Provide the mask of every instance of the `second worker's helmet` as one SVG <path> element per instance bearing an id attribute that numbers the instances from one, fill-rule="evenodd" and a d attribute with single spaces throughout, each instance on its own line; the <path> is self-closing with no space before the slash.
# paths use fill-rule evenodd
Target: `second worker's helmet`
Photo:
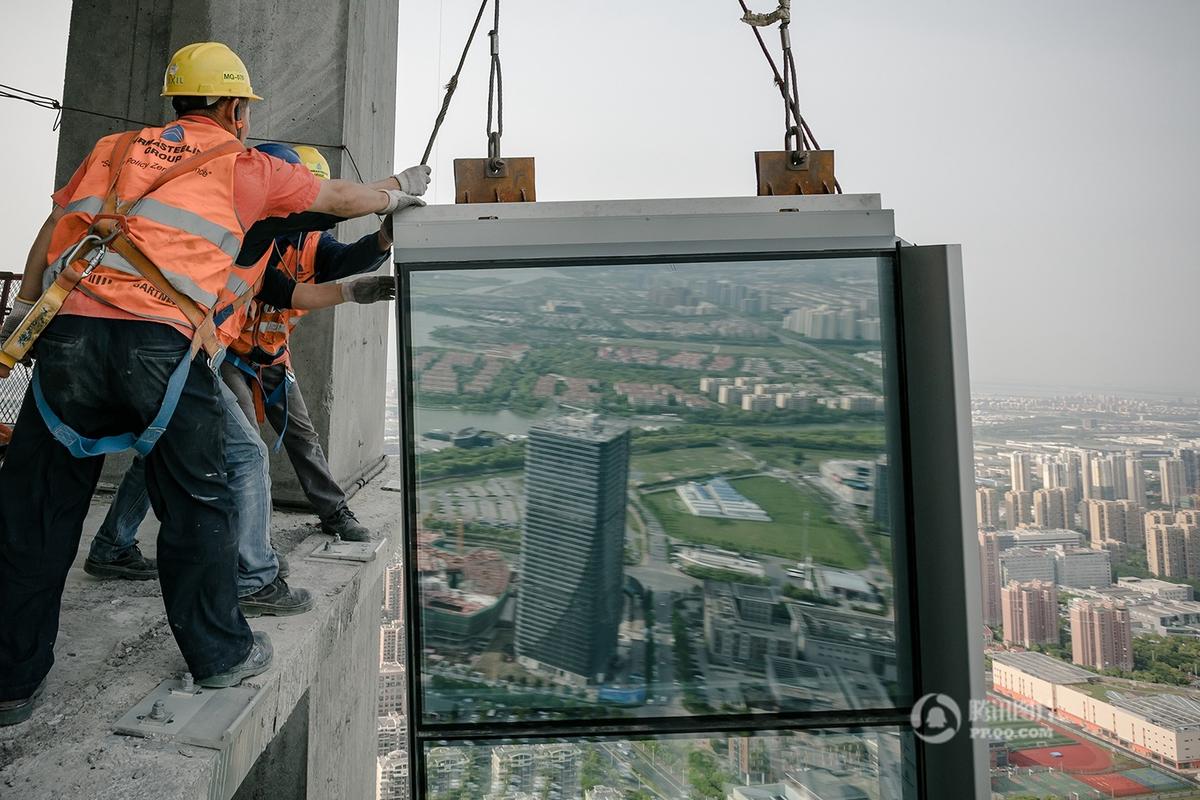
<path id="1" fill-rule="evenodd" d="M 296 149 L 289 145 L 277 142 L 265 142 L 258 145 L 253 148 L 271 156 L 292 164 L 299 164 L 303 163 L 301 158 Z"/>
<path id="2" fill-rule="evenodd" d="M 299 145 L 294 149 L 303 164 L 310 170 L 314 176 L 321 180 L 329 180 L 331 176 L 330 165 L 322 154 L 314 147 L 306 145 Z"/>

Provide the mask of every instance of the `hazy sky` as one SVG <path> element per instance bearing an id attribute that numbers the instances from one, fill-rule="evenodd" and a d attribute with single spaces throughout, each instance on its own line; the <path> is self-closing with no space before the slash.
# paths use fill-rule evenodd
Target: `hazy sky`
<path id="1" fill-rule="evenodd" d="M 1200 172 L 1199 1 L 1017 0 L 996 1 L 795 0 L 794 32 L 803 110 L 823 146 L 837 150 L 838 175 L 845 191 L 881 193 L 904 238 L 919 243 L 961 242 L 964 247 L 972 379 L 990 383 L 1200 393 L 1200 271 L 1186 231 L 1196 230 Z M 753 151 L 781 146 L 781 107 L 764 62 L 734 0 L 555 0 L 503 0 L 502 55 L 506 88 L 505 153 L 536 156 L 540 200 L 747 195 L 754 191 Z M 477 3 L 472 0 L 401 0 L 397 164 L 402 167 L 418 160 Z M 0 99 L 0 135 L 8 178 L 0 202 L 8 262 L 19 270 L 52 188 L 56 136 L 49 130 L 54 113 Z M 50 0 L 7 10 L 0 81 L 59 97 L 70 3 Z M 452 158 L 483 155 L 487 63 L 485 22 L 435 151 L 433 198 L 442 203 L 453 199 Z"/>

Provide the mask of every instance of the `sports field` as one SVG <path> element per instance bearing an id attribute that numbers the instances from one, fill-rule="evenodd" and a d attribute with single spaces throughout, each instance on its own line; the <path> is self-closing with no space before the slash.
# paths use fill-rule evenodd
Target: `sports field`
<path id="1" fill-rule="evenodd" d="M 864 548 L 856 534 L 832 521 L 827 503 L 815 490 L 795 485 L 772 477 L 761 476 L 732 480 L 733 485 L 740 493 L 763 508 L 772 519 L 771 523 L 698 517 L 689 513 L 673 490 L 643 495 L 644 503 L 659 519 L 670 536 L 686 541 L 708 544 L 745 553 L 774 555 L 800 561 L 811 555 L 815 562 L 850 569 L 862 569 L 866 564 Z"/>
<path id="2" fill-rule="evenodd" d="M 714 446 L 687 448 L 635 455 L 631 459 L 630 468 L 635 480 L 642 483 L 725 474 L 733 472 L 752 472 L 755 465 L 751 460 L 723 446 Z"/>

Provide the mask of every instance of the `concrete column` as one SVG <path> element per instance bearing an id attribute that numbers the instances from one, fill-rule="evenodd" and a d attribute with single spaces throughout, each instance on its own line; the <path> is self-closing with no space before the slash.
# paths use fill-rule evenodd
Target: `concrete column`
<path id="1" fill-rule="evenodd" d="M 158 124 L 172 117 L 169 103 L 159 97 L 163 72 L 173 50 L 192 41 L 224 41 L 246 61 L 256 91 L 266 99 L 254 106 L 251 136 L 320 145 L 337 176 L 357 178 L 350 156 L 368 182 L 391 173 L 394 144 L 398 6 L 387 0 L 332 0 L 328 2 L 269 0 L 77 0 L 73 3 L 64 91 L 65 104 L 135 121 L 131 123 L 75 112 L 64 112 L 58 158 L 58 184 L 62 186 L 99 137 L 144 123 Z M 388 308 L 345 306 L 311 315 L 301 324 L 293 346 L 293 364 L 335 478 L 347 488 L 382 466 Z M 276 501 L 303 502 L 303 495 L 284 453 L 272 459 Z M 342 239 L 359 237 L 377 225 L 373 218 L 338 226 Z M 118 480 L 125 461 L 113 458 L 105 479 Z"/>

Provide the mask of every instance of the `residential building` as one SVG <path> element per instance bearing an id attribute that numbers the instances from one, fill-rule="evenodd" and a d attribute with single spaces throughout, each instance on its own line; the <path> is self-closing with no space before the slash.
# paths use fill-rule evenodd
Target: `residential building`
<path id="1" fill-rule="evenodd" d="M 1084 600 L 1074 600 L 1069 611 L 1072 645 L 1072 662 L 1078 665 L 1090 667 L 1098 670 L 1117 669 L 1127 672 L 1133 670 L 1132 631 L 1130 612 L 1123 604 L 1108 602 L 1092 602 Z"/>
<path id="2" fill-rule="evenodd" d="M 377 716 L 384 717 L 394 714 L 403 714 L 405 709 L 406 691 L 406 673 L 404 665 L 394 664 L 386 664 L 380 670 L 378 689 L 378 707 Z"/>
<path id="3" fill-rule="evenodd" d="M 491 789 L 493 797 L 502 798 L 517 792 L 533 792 L 537 768 L 534 745 L 509 745 L 493 746 L 491 753 Z"/>
<path id="4" fill-rule="evenodd" d="M 427 788 L 430 797 L 462 789 L 464 778 L 471 764 L 471 757 L 467 748 L 454 746 L 440 746 L 430 748 L 426 755 Z"/>
<path id="5" fill-rule="evenodd" d="M 404 566 L 399 563 L 391 563 L 385 571 L 384 592 L 384 612 L 388 619 L 393 620 L 403 619 L 403 586 Z"/>
<path id="6" fill-rule="evenodd" d="M 400 751 L 378 756 L 378 775 L 377 794 L 378 800 L 408 800 L 409 796 L 408 759 L 405 753 Z"/>
<path id="7" fill-rule="evenodd" d="M 1011 490 L 1015 492 L 1032 492 L 1033 488 L 1031 468 L 1031 458 L 1029 453 L 1017 451 L 1010 454 L 1010 468 Z"/>
<path id="8" fill-rule="evenodd" d="M 1085 511 L 1092 548 L 1126 547 L 1139 548 L 1143 546 L 1145 541 L 1143 517 L 1144 511 L 1132 500 L 1101 500 L 1093 499 L 1086 502 Z"/>
<path id="9" fill-rule="evenodd" d="M 1183 458 L 1160 458 L 1159 463 L 1161 497 L 1163 505 L 1171 507 L 1179 507 L 1186 495 L 1185 471 Z"/>
<path id="10" fill-rule="evenodd" d="M 979 487 L 976 491 L 976 502 L 977 524 L 980 529 L 997 529 L 1003 527 L 1000 515 L 1000 494 L 997 489 L 989 487 Z"/>
<path id="11" fill-rule="evenodd" d="M 1144 509 L 1147 505 L 1145 474 L 1145 466 L 1143 460 L 1130 454 L 1126 461 L 1126 481 L 1128 489 L 1128 499 Z"/>
<path id="12" fill-rule="evenodd" d="M 1006 526 L 1011 529 L 1033 524 L 1032 505 L 1032 492 L 1010 490 L 1004 494 Z"/>
<path id="13" fill-rule="evenodd" d="M 1148 568 L 1155 576 L 1177 578 L 1200 578 L 1200 512 L 1192 511 L 1175 512 L 1158 511 L 1147 513 L 1144 518 Z"/>
<path id="14" fill-rule="evenodd" d="M 1006 644 L 1018 644 L 1027 648 L 1042 644 L 1060 644 L 1058 617 L 1057 590 L 1054 584 L 1043 581 L 1020 583 L 1013 581 L 1004 587 L 1001 592 L 1003 639 Z"/>
<path id="15" fill-rule="evenodd" d="M 1041 529 L 1028 527 L 1006 533 L 1000 537 L 1001 550 L 1014 546 L 1050 547 L 1058 545 L 1073 547 L 1084 546 L 1084 534 L 1074 530 L 1062 529 Z"/>
<path id="16" fill-rule="evenodd" d="M 983 623 L 993 628 L 1001 623 L 1000 589 L 1002 584 L 1000 573 L 1000 545 L 998 537 L 994 532 L 981 530 L 978 532 L 983 609 Z"/>
<path id="17" fill-rule="evenodd" d="M 1177 448 L 1174 453 L 1175 457 L 1179 459 L 1183 466 L 1183 490 L 1185 494 L 1200 493 L 1200 451 L 1187 448 Z"/>
<path id="18" fill-rule="evenodd" d="M 537 773 L 547 782 L 543 790 L 549 789 L 549 793 L 559 798 L 578 798 L 581 794 L 581 769 L 583 757 L 583 751 L 578 745 L 570 743 L 534 744 L 534 754 Z"/>
<path id="19" fill-rule="evenodd" d="M 1067 529 L 1068 489 L 1055 489 L 1038 489 L 1033 492 L 1033 510 L 1034 524 L 1040 528 Z"/>
<path id="20" fill-rule="evenodd" d="M 380 667 L 390 664 L 397 665 L 403 663 L 404 651 L 404 632 L 402 623 L 398 620 L 382 624 L 380 630 Z"/>

